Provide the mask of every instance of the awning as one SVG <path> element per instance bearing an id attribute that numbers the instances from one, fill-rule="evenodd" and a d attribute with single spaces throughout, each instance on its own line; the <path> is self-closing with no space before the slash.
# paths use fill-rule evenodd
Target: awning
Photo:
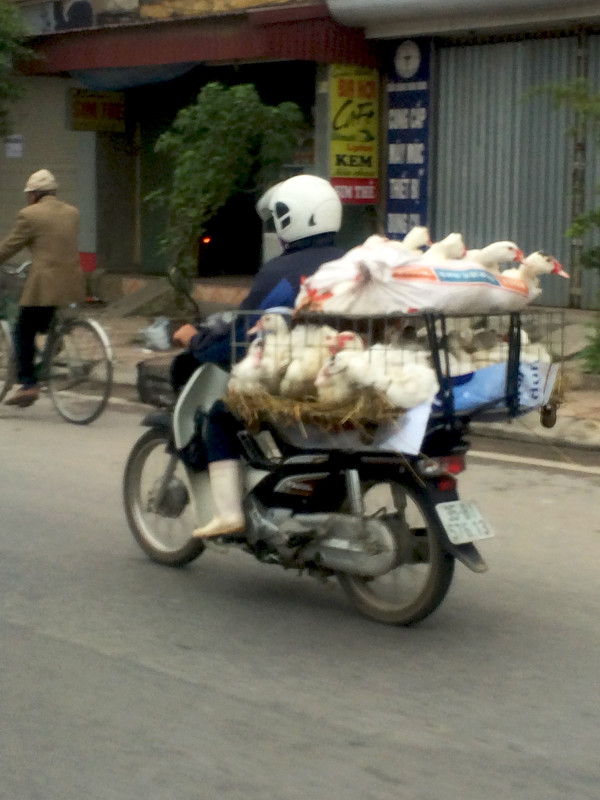
<path id="1" fill-rule="evenodd" d="M 374 51 L 361 30 L 350 30 L 332 19 L 324 3 L 318 2 L 296 5 L 183 19 L 165 20 L 54 33 L 34 38 L 29 42 L 41 57 L 24 65 L 26 74 L 51 74 L 72 73 L 82 70 L 104 70 L 161 67 L 165 65 L 197 64 L 202 63 L 221 64 L 270 60 L 306 60 L 321 63 L 348 63 L 370 67 L 376 63 Z"/>
<path id="2" fill-rule="evenodd" d="M 489 3 L 478 0 L 367 0 L 326 0 L 332 16 L 344 25 L 364 28 L 367 38 L 396 38 L 409 36 L 469 33 L 481 34 L 514 31 L 524 31 L 586 23 L 600 22 L 600 3 L 572 0 L 499 0 Z"/>

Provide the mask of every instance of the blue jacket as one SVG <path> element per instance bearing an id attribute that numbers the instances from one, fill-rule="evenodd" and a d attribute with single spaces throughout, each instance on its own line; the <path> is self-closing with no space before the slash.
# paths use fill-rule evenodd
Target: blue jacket
<path id="1" fill-rule="evenodd" d="M 302 277 L 311 275 L 324 263 L 341 257 L 345 252 L 334 244 L 336 234 L 322 234 L 317 236 L 305 238 L 288 246 L 284 253 L 270 260 L 258 272 L 248 295 L 239 306 L 240 311 L 261 310 L 278 306 L 293 308 L 299 291 Z M 228 368 L 231 360 L 231 322 L 224 320 L 221 324 L 201 325 L 198 334 L 192 338 L 189 349 L 199 363 L 212 362 Z M 246 317 L 237 321 L 235 341 L 243 341 L 247 329 L 255 321 Z"/>

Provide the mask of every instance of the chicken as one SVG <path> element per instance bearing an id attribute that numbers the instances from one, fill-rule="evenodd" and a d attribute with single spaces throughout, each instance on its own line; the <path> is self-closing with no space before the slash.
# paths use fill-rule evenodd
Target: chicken
<path id="1" fill-rule="evenodd" d="M 552 256 L 540 251 L 535 251 L 522 260 L 521 265 L 517 268 L 508 269 L 502 272 L 502 277 L 516 278 L 524 281 L 529 289 L 529 297 L 530 301 L 541 295 L 541 290 L 539 284 L 539 276 L 543 274 L 556 274 L 565 278 L 569 278 L 569 274 L 565 271 L 560 263 Z"/>
<path id="2" fill-rule="evenodd" d="M 320 369 L 331 354 L 329 342 L 338 335 L 335 330 L 328 326 L 310 325 L 297 325 L 291 332 L 291 360 L 286 370 L 280 386 L 280 394 L 286 397 L 299 400 L 315 394 L 315 381 Z"/>
<path id="3" fill-rule="evenodd" d="M 504 240 L 492 243 L 481 249 L 475 249 L 467 250 L 465 256 L 465 260 L 477 263 L 483 266 L 494 274 L 500 274 L 500 264 L 504 262 L 514 261 L 519 262 L 523 262 L 524 254 L 517 244 L 511 241 Z"/>
<path id="4" fill-rule="evenodd" d="M 443 239 L 432 244 L 429 248 L 423 255 L 421 260 L 425 263 L 436 263 L 441 261 L 464 258 L 466 250 L 461 233 L 451 233 Z"/>

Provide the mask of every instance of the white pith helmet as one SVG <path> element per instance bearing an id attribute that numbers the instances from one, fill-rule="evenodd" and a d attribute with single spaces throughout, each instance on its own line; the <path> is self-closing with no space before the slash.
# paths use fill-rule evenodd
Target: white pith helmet
<path id="1" fill-rule="evenodd" d="M 255 209 L 263 221 L 273 217 L 276 232 L 283 243 L 291 243 L 317 234 L 340 231 L 342 215 L 342 204 L 336 191 L 328 181 L 317 176 L 301 174 L 290 178 L 268 189 L 258 202 Z"/>
<path id="2" fill-rule="evenodd" d="M 30 175 L 25 186 L 24 191 L 25 193 L 37 191 L 43 192 L 48 191 L 55 191 L 58 186 L 56 179 L 50 171 L 46 169 L 40 169 Z"/>

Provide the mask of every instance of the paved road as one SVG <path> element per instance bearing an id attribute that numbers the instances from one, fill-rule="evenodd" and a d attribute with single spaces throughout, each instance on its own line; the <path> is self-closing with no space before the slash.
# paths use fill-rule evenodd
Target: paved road
<path id="1" fill-rule="evenodd" d="M 600 776 L 599 689 L 600 637 L 598 587 L 600 556 L 599 488 L 597 476 L 473 458 L 463 481 L 463 496 L 477 500 L 499 535 L 481 547 L 491 572 L 477 577 L 460 566 L 446 603 L 432 617 L 413 629 L 386 628 L 358 617 L 338 590 L 252 561 L 241 553 L 208 553 L 184 571 L 170 571 L 148 562 L 129 537 L 120 503 L 120 478 L 125 455 L 138 434 L 137 415 L 109 412 L 88 429 L 62 424 L 44 400 L 24 413 L 0 408 L 0 635 L 1 669 L 0 798 L 14 800 L 181 800 L 214 799 L 333 800 L 483 800 L 596 800 Z"/>

